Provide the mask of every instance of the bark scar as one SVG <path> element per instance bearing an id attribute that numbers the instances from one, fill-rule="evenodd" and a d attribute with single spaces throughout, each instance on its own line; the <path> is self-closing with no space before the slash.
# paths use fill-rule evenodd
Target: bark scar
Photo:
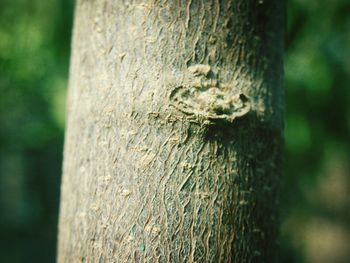
<path id="1" fill-rule="evenodd" d="M 219 121 L 232 122 L 237 118 L 245 115 L 249 113 L 251 109 L 251 105 L 249 97 L 239 91 L 234 93 L 234 87 L 227 83 L 221 83 L 215 78 L 209 78 L 210 68 L 208 65 L 197 65 L 187 68 L 192 75 L 185 83 L 174 88 L 171 92 L 169 98 L 172 106 L 187 115 L 192 115 L 211 122 Z"/>

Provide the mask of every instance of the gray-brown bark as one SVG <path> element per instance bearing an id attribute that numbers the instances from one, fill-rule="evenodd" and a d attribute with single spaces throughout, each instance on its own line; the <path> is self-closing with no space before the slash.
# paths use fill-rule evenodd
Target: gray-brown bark
<path id="1" fill-rule="evenodd" d="M 66 134 L 59 231 L 58 262 L 273 262 L 276 249 L 276 196 L 280 170 L 282 118 L 281 109 L 283 91 L 281 85 L 283 41 L 283 0 L 185 1 L 161 1 L 81 0 L 76 3 L 74 34 L 70 76 L 67 130 Z"/>

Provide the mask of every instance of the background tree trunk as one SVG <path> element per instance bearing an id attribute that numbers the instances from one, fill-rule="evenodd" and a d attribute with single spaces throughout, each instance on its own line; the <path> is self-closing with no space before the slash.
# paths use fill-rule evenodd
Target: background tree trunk
<path id="1" fill-rule="evenodd" d="M 282 0 L 182 1 L 157 1 L 79 0 L 76 4 L 69 91 L 67 132 L 66 132 L 59 232 L 58 262 L 274 262 L 278 223 L 276 216 L 278 182 L 281 170 L 280 163 L 282 135 L 282 69 L 284 9 Z"/>

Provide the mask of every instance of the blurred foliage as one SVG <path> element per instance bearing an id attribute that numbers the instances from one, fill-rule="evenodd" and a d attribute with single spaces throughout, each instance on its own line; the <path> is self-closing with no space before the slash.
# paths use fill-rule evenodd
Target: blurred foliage
<path id="1" fill-rule="evenodd" d="M 285 62 L 286 84 L 286 173 L 283 179 L 281 202 L 281 262 L 329 262 L 336 263 L 349 262 L 350 226 L 349 204 L 350 182 L 350 88 L 350 2 L 346 0 L 288 0 L 288 31 Z M 67 82 L 73 7 L 73 0 L 0 0 L 0 212 L 0 262 L 54 262 L 57 230 L 59 194 L 64 124 L 64 105 Z"/>
<path id="2" fill-rule="evenodd" d="M 330 262 L 335 263 L 350 262 L 350 177 L 350 91 L 349 87 L 350 79 L 350 0 L 288 0 L 288 33 L 286 46 L 285 67 L 286 91 L 286 122 L 285 126 L 286 146 L 286 173 L 283 181 L 282 196 L 282 249 L 281 262 Z"/>
<path id="3" fill-rule="evenodd" d="M 72 15 L 73 5 L 71 0 L 0 0 L 0 161 L 0 262 L 54 262 L 55 254 L 58 210 L 64 124 L 64 106 L 69 59 L 70 33 L 72 25 Z"/>

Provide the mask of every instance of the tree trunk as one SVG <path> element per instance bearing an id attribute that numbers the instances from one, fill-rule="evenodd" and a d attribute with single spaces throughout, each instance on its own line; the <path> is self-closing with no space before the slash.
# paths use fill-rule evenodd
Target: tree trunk
<path id="1" fill-rule="evenodd" d="M 278 221 L 276 216 L 278 182 L 281 173 L 282 115 L 282 71 L 284 8 L 282 0 L 168 1 L 77 0 L 76 7 L 68 102 L 68 118 L 65 145 L 59 232 L 58 262 L 274 262 Z"/>

